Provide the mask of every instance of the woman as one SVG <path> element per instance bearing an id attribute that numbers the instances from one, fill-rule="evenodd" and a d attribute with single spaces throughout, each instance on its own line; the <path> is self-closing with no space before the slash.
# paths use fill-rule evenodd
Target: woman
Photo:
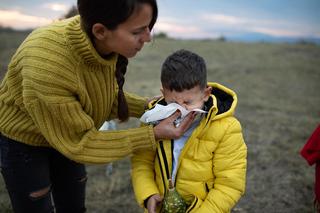
<path id="1" fill-rule="evenodd" d="M 85 212 L 85 193 L 86 173 L 83 163 L 107 163 L 124 157 L 137 151 L 155 148 L 157 138 L 179 138 L 192 122 L 192 115 L 178 128 L 174 128 L 173 121 L 179 116 L 178 112 L 155 127 L 151 126 L 119 131 L 97 131 L 104 122 L 116 118 L 125 121 L 129 116 L 138 117 L 144 112 L 144 107 L 147 100 L 132 94 L 123 92 L 124 76 L 129 58 L 134 57 L 151 38 L 150 32 L 157 19 L 157 7 L 156 0 L 114 0 L 110 1 L 100 0 L 78 0 L 79 16 L 64 20 L 36 30 L 30 34 L 18 49 L 9 64 L 7 73 L 0 87 L 0 142 L 2 174 L 15 212 L 53 212 Z"/>

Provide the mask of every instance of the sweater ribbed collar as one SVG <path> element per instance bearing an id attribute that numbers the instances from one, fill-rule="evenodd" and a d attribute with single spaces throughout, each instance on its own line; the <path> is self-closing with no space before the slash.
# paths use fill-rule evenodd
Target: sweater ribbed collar
<path id="1" fill-rule="evenodd" d="M 117 60 L 118 54 L 114 54 L 107 59 L 102 58 L 98 53 L 94 47 L 90 39 L 84 31 L 82 30 L 80 22 L 80 16 L 78 15 L 70 19 L 66 27 L 66 36 L 70 43 L 73 53 L 80 56 L 80 57 L 86 64 L 95 66 L 100 65 L 115 66 L 115 64 Z"/>

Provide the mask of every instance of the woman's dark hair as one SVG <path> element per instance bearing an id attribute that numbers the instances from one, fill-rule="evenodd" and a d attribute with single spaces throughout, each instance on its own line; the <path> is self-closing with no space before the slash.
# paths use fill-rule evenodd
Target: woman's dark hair
<path id="1" fill-rule="evenodd" d="M 191 89 L 196 86 L 200 86 L 200 89 L 204 89 L 207 85 L 207 76 L 206 65 L 204 59 L 198 55 L 194 53 L 187 50 L 182 49 L 175 52 L 166 58 L 162 66 L 161 73 L 161 82 L 163 87 L 172 91 L 173 90 L 180 92 L 186 89 Z"/>
<path id="2" fill-rule="evenodd" d="M 152 8 L 153 12 L 151 21 L 149 25 L 150 32 L 151 31 L 157 19 L 158 13 L 157 3 L 156 0 L 78 0 L 77 3 L 78 9 L 81 19 L 81 23 L 82 27 L 87 34 L 92 40 L 93 36 L 92 31 L 93 24 L 100 23 L 110 30 L 115 30 L 119 24 L 124 22 L 143 4 L 149 4 Z M 116 76 L 119 89 L 118 94 L 118 116 L 119 120 L 124 121 L 128 119 L 129 113 L 127 103 L 124 94 L 123 89 L 123 85 L 125 81 L 124 76 L 126 72 L 128 61 L 126 57 L 119 55 L 116 67 Z"/>
<path id="3" fill-rule="evenodd" d="M 129 111 L 126 99 L 124 94 L 123 87 L 125 80 L 124 76 L 126 72 L 128 63 L 128 59 L 125 57 L 121 55 L 119 55 L 118 60 L 116 66 L 116 73 L 115 73 L 118 85 L 118 117 L 120 121 L 124 121 L 128 119 L 129 115 Z"/>
<path id="4" fill-rule="evenodd" d="M 126 21 L 135 11 L 137 9 L 143 4 L 148 4 L 152 7 L 153 13 L 151 21 L 149 25 L 150 32 L 151 31 L 157 19 L 158 13 L 157 3 L 156 0 L 78 0 L 77 3 L 79 13 L 81 18 L 82 26 L 87 34 L 92 37 L 92 26 L 97 23 L 100 23 L 110 30 L 116 29 L 118 25 Z"/>

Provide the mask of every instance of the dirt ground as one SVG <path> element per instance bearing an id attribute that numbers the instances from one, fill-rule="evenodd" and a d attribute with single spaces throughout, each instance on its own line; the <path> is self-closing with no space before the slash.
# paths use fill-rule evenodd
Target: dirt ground
<path id="1" fill-rule="evenodd" d="M 241 122 L 246 143 L 248 147 L 248 159 L 246 192 L 232 212 L 251 213 L 309 213 L 313 212 L 313 199 L 314 167 L 308 166 L 305 160 L 300 156 L 299 152 L 314 129 L 320 122 L 320 47 L 312 44 L 272 44 L 262 43 L 250 44 L 226 42 L 206 41 L 190 41 L 159 39 L 149 45 L 135 58 L 131 60 L 126 78 L 126 90 L 148 96 L 159 94 L 159 79 L 161 63 L 168 54 L 177 49 L 184 48 L 197 52 L 204 57 L 207 62 L 209 80 L 221 83 L 231 88 L 237 92 L 239 101 L 236 116 Z M 130 162 L 127 158 L 112 164 L 112 171 L 105 165 L 88 165 L 87 205 L 89 213 L 101 213 L 142 212 L 135 202 L 130 180 Z M 2 180 L 0 177 L 0 212 L 11 212 L 7 194 Z M 128 128 L 138 126 L 139 122 L 135 119 L 131 119 L 127 124 L 118 124 L 118 128 Z M 0 58 L 4 50 L 0 49 Z M 2 72 L 5 65 L 1 64 Z"/>

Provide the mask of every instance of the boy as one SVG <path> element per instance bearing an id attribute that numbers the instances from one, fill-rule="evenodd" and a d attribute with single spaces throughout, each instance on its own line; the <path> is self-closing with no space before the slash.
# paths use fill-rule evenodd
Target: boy
<path id="1" fill-rule="evenodd" d="M 175 103 L 190 111 L 197 111 L 198 115 L 189 129 L 180 139 L 168 141 L 159 141 L 157 151 L 139 152 L 132 157 L 132 180 L 136 198 L 139 204 L 147 208 L 149 212 L 160 212 L 162 207 L 162 201 L 168 190 L 170 179 L 187 206 L 187 212 L 230 212 L 233 207 L 244 193 L 245 189 L 246 163 L 247 149 L 243 139 L 240 123 L 233 115 L 237 104 L 237 96 L 233 91 L 217 83 L 207 83 L 206 68 L 204 59 L 196 54 L 186 50 L 179 50 L 168 57 L 162 67 L 161 78 L 163 98 L 149 104 L 150 109 L 158 105 L 168 105 Z M 202 114 L 200 109 L 207 112 Z"/>

